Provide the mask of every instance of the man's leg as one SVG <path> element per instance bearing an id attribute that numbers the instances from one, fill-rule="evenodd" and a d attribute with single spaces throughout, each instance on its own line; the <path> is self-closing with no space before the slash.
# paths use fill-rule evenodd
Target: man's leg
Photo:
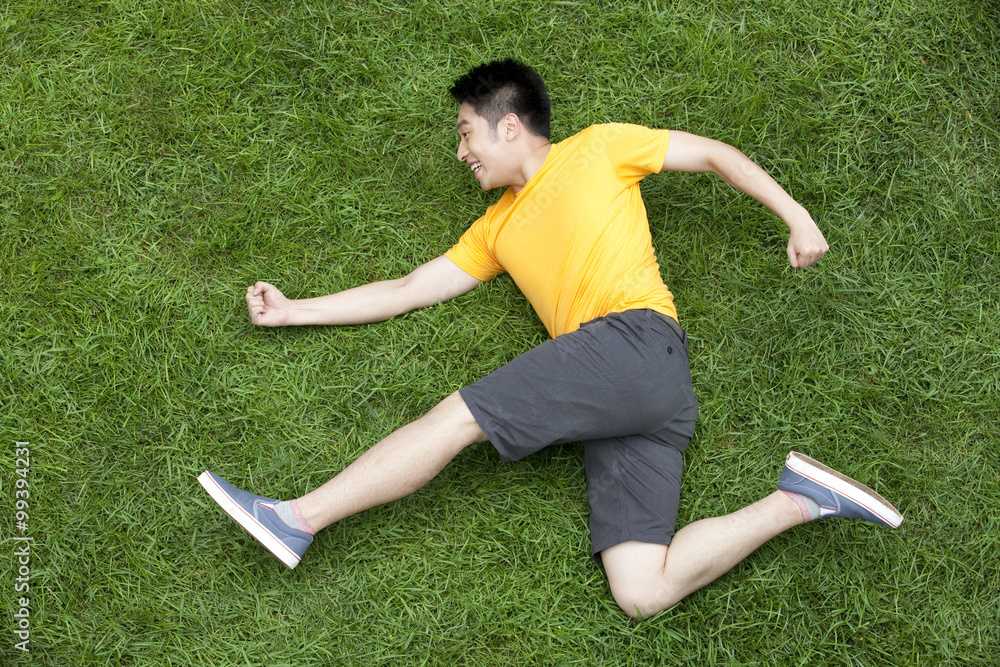
<path id="1" fill-rule="evenodd" d="M 625 612 L 633 618 L 648 617 L 673 605 L 728 571 L 764 543 L 785 530 L 805 521 L 830 517 L 857 518 L 891 528 L 897 527 L 903 519 L 898 510 L 870 488 L 797 452 L 788 455 L 776 492 L 753 504 L 729 515 L 697 521 L 677 531 L 669 545 L 627 541 L 602 550 L 601 555 L 614 597 Z"/>
<path id="2" fill-rule="evenodd" d="M 461 396 L 456 392 L 445 399 L 423 417 L 395 431 L 363 454 L 339 474 L 317 489 L 294 501 L 282 502 L 238 489 L 213 473 L 206 471 L 199 478 L 199 482 L 222 509 L 289 567 L 295 567 L 312 541 L 313 533 L 339 520 L 363 510 L 401 498 L 415 491 L 431 480 L 465 447 L 486 438 Z"/>
<path id="3" fill-rule="evenodd" d="M 342 519 L 362 511 L 409 495 L 429 482 L 459 453 L 468 445 L 485 440 L 485 436 L 460 395 L 456 391 L 421 418 L 400 428 L 369 449 L 340 473 L 323 485 L 298 499 L 297 504 L 302 516 L 316 532 Z"/>
<path id="4" fill-rule="evenodd" d="M 710 583 L 731 569 L 764 543 L 785 530 L 805 521 L 799 508 L 784 492 L 778 491 L 761 500 L 732 514 L 696 521 L 677 531 L 669 547 L 665 545 L 631 541 L 621 543 L 602 551 L 601 556 L 614 598 L 625 613 L 634 618 L 646 618 L 672 606 L 688 595 Z"/>

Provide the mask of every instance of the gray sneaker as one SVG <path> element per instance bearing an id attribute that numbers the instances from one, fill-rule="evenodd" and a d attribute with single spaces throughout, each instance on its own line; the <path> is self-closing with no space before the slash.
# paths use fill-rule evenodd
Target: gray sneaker
<path id="1" fill-rule="evenodd" d="M 779 489 L 809 497 L 820 506 L 820 518 L 833 517 L 858 518 L 890 528 L 898 528 L 903 518 L 899 511 L 873 490 L 866 486 L 804 455 L 793 451 L 789 453 L 778 485 Z"/>
<path id="2" fill-rule="evenodd" d="M 273 508 L 278 500 L 252 494 L 236 488 L 214 473 L 206 471 L 199 476 L 198 481 L 227 514 L 235 520 L 274 555 L 290 568 L 294 568 L 298 563 L 313 540 L 313 536 L 303 531 L 292 528 L 282 521 Z"/>

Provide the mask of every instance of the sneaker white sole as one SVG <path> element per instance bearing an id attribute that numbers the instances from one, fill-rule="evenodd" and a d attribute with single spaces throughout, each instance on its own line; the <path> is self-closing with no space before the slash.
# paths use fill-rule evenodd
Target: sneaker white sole
<path id="1" fill-rule="evenodd" d="M 898 510 L 875 491 L 864 485 L 808 457 L 797 452 L 791 452 L 786 459 L 786 465 L 795 472 L 839 493 L 860 505 L 873 514 L 877 516 L 894 528 L 898 527 L 903 519 Z"/>
<path id="2" fill-rule="evenodd" d="M 289 568 L 295 568 L 301 559 L 282 542 L 276 538 L 250 514 L 232 499 L 214 480 L 207 470 L 198 477 L 199 483 L 224 511 Z"/>

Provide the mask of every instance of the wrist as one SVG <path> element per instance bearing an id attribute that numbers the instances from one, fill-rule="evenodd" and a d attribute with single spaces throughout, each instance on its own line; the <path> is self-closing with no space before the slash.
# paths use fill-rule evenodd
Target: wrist
<path id="1" fill-rule="evenodd" d="M 305 323 L 300 306 L 297 300 L 288 300 L 287 303 L 285 323 L 286 326 L 301 326 Z"/>
<path id="2" fill-rule="evenodd" d="M 787 211 L 783 211 L 782 219 L 790 231 L 809 229 L 816 227 L 815 223 L 809 213 L 804 207 L 793 200 Z"/>

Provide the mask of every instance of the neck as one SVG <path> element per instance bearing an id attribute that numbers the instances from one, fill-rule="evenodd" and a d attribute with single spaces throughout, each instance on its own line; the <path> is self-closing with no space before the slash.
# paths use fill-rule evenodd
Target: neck
<path id="1" fill-rule="evenodd" d="M 511 186 L 516 195 L 538 171 L 544 163 L 550 150 L 552 145 L 550 141 L 542 137 L 533 137 L 531 142 L 526 146 L 525 155 L 521 162 L 522 166 L 520 172 L 520 182 L 516 183 Z"/>

